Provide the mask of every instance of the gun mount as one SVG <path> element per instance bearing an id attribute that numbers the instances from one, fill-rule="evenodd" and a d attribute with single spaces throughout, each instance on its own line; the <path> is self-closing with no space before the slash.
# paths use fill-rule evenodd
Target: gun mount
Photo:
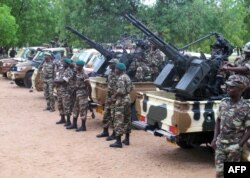
<path id="1" fill-rule="evenodd" d="M 165 66 L 158 76 L 154 82 L 156 86 L 163 90 L 170 91 L 174 92 L 179 99 L 184 100 L 188 99 L 195 100 L 201 100 L 208 99 L 214 95 L 208 88 L 211 87 L 207 85 L 209 85 L 210 77 L 217 75 L 213 75 L 218 73 L 218 62 L 216 61 L 203 59 L 196 57 L 188 57 L 183 55 L 176 47 L 165 42 L 146 27 L 143 23 L 138 20 L 131 14 L 126 14 L 125 17 L 128 20 L 136 27 L 142 31 L 149 39 L 151 43 L 152 43 L 158 48 L 168 57 L 170 62 Z M 216 33 L 212 33 L 190 44 L 183 47 L 182 49 L 184 49 L 191 45 L 199 42 L 212 35 L 216 35 L 217 41 L 224 39 L 223 37 Z M 213 72 L 213 74 L 210 73 Z"/>
<path id="2" fill-rule="evenodd" d="M 67 26 L 66 29 L 70 31 L 84 41 L 93 48 L 94 48 L 102 54 L 105 58 L 100 58 L 98 65 L 95 65 L 94 72 L 98 74 L 104 74 L 108 65 L 108 61 L 114 57 L 114 53 L 111 52 L 107 50 L 101 45 L 93 41 L 76 30 L 71 27 Z"/>

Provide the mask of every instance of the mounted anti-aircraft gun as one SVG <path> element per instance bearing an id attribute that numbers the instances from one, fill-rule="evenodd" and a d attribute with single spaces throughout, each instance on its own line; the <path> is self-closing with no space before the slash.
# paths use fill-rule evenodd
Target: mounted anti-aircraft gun
<path id="1" fill-rule="evenodd" d="M 208 99 L 215 94 L 209 92 L 208 87 L 209 78 L 211 75 L 211 71 L 216 72 L 217 75 L 218 70 L 214 70 L 215 66 L 217 66 L 217 61 L 203 59 L 196 57 L 188 57 L 181 54 L 179 50 L 175 47 L 165 42 L 148 29 L 143 23 L 139 21 L 131 14 L 128 14 L 124 16 L 128 20 L 135 26 L 139 29 L 149 38 L 150 42 L 154 44 L 158 48 L 167 56 L 172 63 L 168 63 L 161 72 L 154 82 L 158 87 L 164 90 L 174 92 L 176 95 L 176 97 L 182 100 L 201 100 Z"/>
<path id="2" fill-rule="evenodd" d="M 108 61 L 114 57 L 115 57 L 115 53 L 109 51 L 104 48 L 103 47 L 103 46 L 93 41 L 76 30 L 71 27 L 67 26 L 66 29 L 70 31 L 74 34 L 81 38 L 84 41 L 93 48 L 100 52 L 105 58 L 101 58 L 98 64 L 99 65 L 96 65 L 93 71 L 94 72 L 98 74 L 104 74 L 108 65 Z"/>

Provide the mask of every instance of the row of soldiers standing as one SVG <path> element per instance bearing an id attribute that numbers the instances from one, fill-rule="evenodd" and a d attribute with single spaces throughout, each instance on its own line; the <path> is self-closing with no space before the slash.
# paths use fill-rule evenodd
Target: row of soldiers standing
<path id="1" fill-rule="evenodd" d="M 92 90 L 88 77 L 85 73 L 83 68 L 84 64 L 84 61 L 78 60 L 74 64 L 71 59 L 65 58 L 58 63 L 54 63 L 50 53 L 45 52 L 45 61 L 42 67 L 44 87 L 44 94 L 47 104 L 46 110 L 53 112 L 55 111 L 55 102 L 53 93 L 55 87 L 57 92 L 58 108 L 61 118 L 56 124 L 63 124 L 68 129 L 76 129 L 76 131 L 86 131 L 86 123 L 88 107 L 88 99 L 92 100 L 91 96 Z M 104 125 L 104 133 L 100 134 L 102 136 L 108 136 L 109 140 L 116 140 L 116 142 L 110 145 L 110 147 L 121 148 L 122 146 L 121 137 L 124 133 L 126 136 L 123 142 L 124 144 L 129 145 L 129 137 L 131 130 L 131 114 L 129 93 L 133 90 L 133 85 L 130 79 L 126 73 L 126 67 L 123 63 L 119 63 L 118 59 L 113 59 L 109 62 L 110 64 L 111 72 L 108 77 L 108 91 L 107 100 L 105 104 Z M 82 122 L 81 127 L 77 129 L 77 119 L 79 115 Z M 113 134 L 109 137 L 108 130 L 109 126 L 113 126 Z M 70 117 L 73 112 L 73 122 L 71 123 Z"/>

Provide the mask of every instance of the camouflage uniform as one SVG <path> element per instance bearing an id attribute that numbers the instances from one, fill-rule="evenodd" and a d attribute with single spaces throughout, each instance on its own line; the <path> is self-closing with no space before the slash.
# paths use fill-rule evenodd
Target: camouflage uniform
<path id="1" fill-rule="evenodd" d="M 149 63 L 151 73 L 154 79 L 157 75 L 158 75 L 160 71 L 158 70 L 163 67 L 162 65 L 164 61 L 162 54 L 161 54 L 160 50 L 156 49 L 157 50 L 151 50 L 148 54 L 146 58 L 148 65 Z"/>
<path id="2" fill-rule="evenodd" d="M 145 62 L 142 61 L 137 58 L 135 58 L 132 62 L 129 67 L 129 72 L 127 73 L 131 72 L 131 75 L 135 77 L 133 78 L 137 81 L 144 81 L 145 79 L 145 77 L 150 76 L 150 69 Z"/>
<path id="3" fill-rule="evenodd" d="M 113 123 L 114 119 L 113 120 L 114 114 L 114 110 L 115 106 L 114 103 L 111 102 L 111 96 L 115 93 L 116 89 L 117 80 L 118 80 L 117 76 L 116 76 L 115 72 L 111 71 L 109 75 L 108 76 L 107 84 L 108 88 L 107 93 L 105 104 L 103 120 L 103 128 L 109 128 L 109 126 L 113 127 Z"/>
<path id="4" fill-rule="evenodd" d="M 114 125 L 114 129 L 116 136 L 121 136 L 126 133 L 130 133 L 131 131 L 131 110 L 130 106 L 131 102 L 130 99 L 129 94 L 133 89 L 133 85 L 128 75 L 126 74 L 121 74 L 123 75 L 119 76 L 117 83 L 117 87 L 116 94 L 118 94 L 116 98 L 115 107 Z"/>
<path id="5" fill-rule="evenodd" d="M 51 108 L 49 109 L 53 110 L 55 109 L 55 103 L 53 93 L 53 85 L 55 73 L 54 69 L 54 65 L 52 61 L 48 62 L 44 62 L 42 71 L 43 81 L 43 89 L 45 98 L 47 102 L 47 108 Z"/>
<path id="6" fill-rule="evenodd" d="M 72 113 L 74 105 L 74 104 L 76 96 L 75 89 L 76 91 L 76 70 L 74 69 L 72 69 L 72 74 L 73 74 L 72 78 L 69 82 L 69 86 L 70 98 L 70 109 Z"/>
<path id="7" fill-rule="evenodd" d="M 73 112 L 74 116 L 72 117 L 76 118 L 80 115 L 80 116 L 82 120 L 86 120 L 87 116 L 88 104 L 88 97 L 89 93 L 88 88 L 85 82 L 87 79 L 88 81 L 88 76 L 86 75 L 84 71 L 80 72 L 81 73 L 77 72 L 76 75 L 76 99 L 74 105 Z"/>
<path id="8" fill-rule="evenodd" d="M 229 98 L 224 98 L 220 104 L 218 116 L 221 120 L 220 130 L 220 134 L 218 135 L 216 143 L 215 158 L 216 173 L 217 177 L 223 177 L 224 162 L 240 162 L 242 148 L 239 147 L 239 143 L 245 132 L 245 129 L 250 126 L 250 107 L 249 103 L 242 99 L 235 104 L 231 104 L 231 99 Z"/>
<path id="9" fill-rule="evenodd" d="M 70 89 L 69 84 L 72 79 L 73 75 L 73 72 L 71 68 L 69 67 L 65 68 L 67 69 L 61 70 L 60 69 L 59 75 L 59 79 L 61 79 L 65 80 L 66 83 L 58 84 L 57 90 L 58 98 L 58 109 L 60 113 L 60 115 L 71 115 L 72 110 L 71 109 L 71 97 L 70 93 L 71 93 Z"/>

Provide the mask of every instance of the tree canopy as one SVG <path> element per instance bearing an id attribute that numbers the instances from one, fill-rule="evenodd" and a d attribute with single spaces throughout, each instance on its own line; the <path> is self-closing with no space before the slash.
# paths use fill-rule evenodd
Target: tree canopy
<path id="1" fill-rule="evenodd" d="M 148 26 L 153 31 L 158 31 L 164 40 L 180 47 L 210 32 L 218 32 L 225 36 L 234 46 L 243 46 L 250 38 L 248 31 L 250 28 L 249 16 L 250 0 L 156 0 L 155 4 L 150 6 L 144 5 L 142 0 L 108 0 L 104 1 L 100 0 L 17 0 L 0 0 L 0 4 L 4 4 L 11 9 L 9 16 L 13 16 L 19 28 L 16 27 L 17 31 L 14 35 L 16 45 L 20 46 L 25 45 L 38 45 L 44 43 L 49 43 L 52 38 L 57 36 L 62 40 L 67 40 L 69 44 L 79 47 L 86 45 L 65 29 L 65 26 L 71 26 L 95 41 L 108 43 L 117 41 L 122 33 L 138 34 L 143 35 L 122 16 L 127 13 L 131 13 Z M 209 45 L 213 41 L 207 40 L 192 47 L 193 50 L 201 49 L 207 51 L 209 50 Z"/>

